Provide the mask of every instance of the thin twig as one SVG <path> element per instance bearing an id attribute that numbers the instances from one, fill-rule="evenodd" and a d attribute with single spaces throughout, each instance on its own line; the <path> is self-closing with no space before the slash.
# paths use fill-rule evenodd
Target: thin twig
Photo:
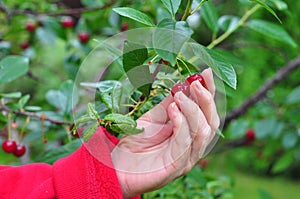
<path id="1" fill-rule="evenodd" d="M 84 7 L 80 8 L 68 9 L 60 11 L 55 12 L 51 11 L 47 12 L 39 12 L 32 10 L 13 10 L 3 9 L 6 8 L 2 1 L 0 1 L 0 10 L 6 13 L 11 16 L 16 15 L 37 15 L 35 16 L 42 15 L 54 16 L 69 15 L 77 15 L 82 13 L 85 12 L 93 11 L 107 8 L 113 5 L 116 1 L 117 0 L 112 0 L 101 6 L 89 7 Z"/>
<path id="2" fill-rule="evenodd" d="M 21 115 L 33 118 L 35 118 L 39 119 L 43 121 L 48 121 L 55 124 L 64 125 L 71 125 L 72 123 L 68 121 L 64 121 L 53 119 L 47 117 L 42 113 L 36 113 L 24 111 L 23 111 L 16 110 L 12 112 L 17 115 Z M 12 111 L 8 108 L 8 107 L 0 105 L 0 110 L 8 113 Z"/>
<path id="3" fill-rule="evenodd" d="M 289 62 L 283 67 L 279 70 L 277 72 L 274 77 L 271 78 L 265 81 L 265 83 L 251 96 L 247 99 L 238 107 L 229 112 L 226 116 L 224 122 L 224 128 L 223 126 L 224 130 L 230 122 L 235 119 L 245 114 L 248 110 L 250 108 L 263 98 L 264 98 L 268 91 L 272 89 L 274 87 L 282 80 L 288 76 L 295 70 L 299 67 L 300 67 L 300 56 Z"/>
<path id="4" fill-rule="evenodd" d="M 183 16 L 181 20 L 182 21 L 186 21 L 188 17 L 189 15 L 190 17 L 192 3 L 193 1 L 192 0 L 188 0 L 186 8 Z"/>
<path id="5" fill-rule="evenodd" d="M 7 19 L 10 20 L 11 18 L 11 14 L 9 10 L 3 2 L 4 1 L 0 0 L 0 11 L 4 12 L 7 16 Z"/>
<path id="6" fill-rule="evenodd" d="M 209 49 L 215 48 L 214 47 L 222 42 L 235 32 L 238 28 L 244 25 L 247 20 L 248 20 L 250 16 L 256 12 L 261 6 L 258 4 L 257 4 L 254 6 L 249 10 L 245 13 L 235 26 L 230 29 L 229 29 L 217 38 L 210 43 L 207 47 Z"/>

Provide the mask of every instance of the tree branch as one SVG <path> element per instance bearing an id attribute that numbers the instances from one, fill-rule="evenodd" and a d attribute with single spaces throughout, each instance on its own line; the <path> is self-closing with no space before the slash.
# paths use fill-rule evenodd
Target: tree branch
<path id="1" fill-rule="evenodd" d="M 0 3 L 0 11 L 6 12 L 8 16 L 19 15 L 29 15 L 27 14 L 34 15 L 47 15 L 51 16 L 70 15 L 76 15 L 80 14 L 84 12 L 93 11 L 107 8 L 113 5 L 116 1 L 117 0 L 112 0 L 101 6 L 89 7 L 77 8 L 71 9 L 67 9 L 62 11 L 52 12 L 53 11 L 47 12 L 39 12 L 32 10 L 8 10 L 5 6 L 1 0 Z"/>
<path id="2" fill-rule="evenodd" d="M 68 121 L 64 121 L 53 119 L 47 117 L 42 113 L 40 114 L 31 112 L 15 110 L 15 111 L 12 112 L 17 115 L 29 116 L 27 117 L 38 118 L 40 120 L 44 121 L 48 121 L 55 124 L 64 125 L 71 125 L 72 123 Z M 0 106 L 0 110 L 8 113 L 12 111 L 7 107 L 2 105 Z"/>
<path id="3" fill-rule="evenodd" d="M 224 130 L 230 122 L 234 119 L 235 119 L 244 114 L 248 111 L 248 109 L 254 105 L 261 99 L 265 97 L 266 93 L 274 87 L 282 80 L 288 76 L 295 70 L 300 66 L 300 56 L 289 62 L 283 67 L 279 70 L 277 72 L 274 77 L 271 78 L 265 81 L 264 85 L 257 90 L 254 94 L 247 99 L 238 107 L 229 112 L 226 116 L 224 122 Z"/>
<path id="4" fill-rule="evenodd" d="M 11 14 L 9 10 L 3 2 L 4 1 L 0 0 L 0 11 L 4 12 L 7 16 L 7 19 L 10 20 L 11 20 Z"/>

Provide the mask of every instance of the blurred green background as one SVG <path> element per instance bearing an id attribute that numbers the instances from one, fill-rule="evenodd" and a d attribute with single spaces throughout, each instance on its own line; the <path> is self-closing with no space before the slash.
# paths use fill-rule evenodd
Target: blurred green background
<path id="1" fill-rule="evenodd" d="M 227 62 L 233 66 L 237 76 L 237 86 L 235 90 L 226 85 L 226 110 L 230 113 L 246 101 L 260 89 L 265 88 L 267 80 L 274 80 L 275 86 L 265 90 L 262 96 L 255 98 L 254 103 L 239 111 L 240 115 L 226 121 L 226 128 L 221 130 L 225 137 L 220 139 L 211 153 L 199 162 L 191 172 L 162 189 L 154 192 L 144 194 L 142 198 L 210 198 L 265 199 L 295 199 L 299 197 L 300 183 L 300 115 L 299 52 L 300 28 L 299 24 L 300 12 L 300 2 L 289 0 L 233 0 L 195 1 L 172 1 L 179 4 L 174 20 L 180 21 L 188 3 L 192 2 L 192 9 L 204 2 L 203 6 L 186 20 L 193 32 L 192 38 L 200 44 L 208 46 L 221 37 L 229 33 L 222 41 L 213 46 L 212 51 L 222 54 Z M 0 57 L 1 61 L 10 56 L 21 56 L 29 61 L 28 65 L 24 63 L 19 67 L 11 61 L 11 70 L 21 74 L 9 81 L 0 69 L 1 114 L 0 119 L 0 141 L 7 139 L 7 124 L 18 123 L 17 127 L 12 127 L 12 135 L 22 140 L 27 148 L 26 154 L 19 158 L 0 150 L 0 164 L 17 165 L 40 161 L 51 163 L 73 151 L 80 145 L 80 141 L 70 135 L 69 127 L 72 122 L 72 110 L 61 110 L 70 102 L 56 99 L 67 98 L 63 91 L 71 92 L 71 87 L 79 67 L 91 50 L 99 44 L 95 40 L 103 40 L 122 31 L 146 26 L 138 21 L 119 15 L 111 9 L 115 7 L 130 7 L 143 12 L 156 24 L 163 18 L 173 17 L 167 11 L 166 1 L 152 0 L 147 1 L 89 0 L 57 0 L 49 1 L 29 0 L 21 2 L 17 0 L 0 0 Z M 17 111 L 23 111 L 16 106 L 21 101 L 19 94 L 13 92 L 21 92 L 21 96 L 30 95 L 30 99 L 26 103 L 25 111 L 35 114 L 43 113 L 46 117 L 66 122 L 62 125 L 32 117 L 27 124 L 25 115 L 13 114 L 9 122 L 4 110 L 4 104 Z M 111 69 L 106 72 L 109 79 L 117 79 L 123 71 Z M 277 72 L 290 66 L 294 66 L 293 70 L 287 70 L 286 77 Z M 231 29 L 245 16 L 250 17 L 236 29 Z M 256 4 L 260 6 L 254 13 L 248 13 Z M 74 25 L 63 24 L 66 19 Z M 6 97 L 5 93 L 15 93 Z M 274 16 L 280 17 L 281 23 Z M 273 79 L 277 73 L 277 79 Z"/>

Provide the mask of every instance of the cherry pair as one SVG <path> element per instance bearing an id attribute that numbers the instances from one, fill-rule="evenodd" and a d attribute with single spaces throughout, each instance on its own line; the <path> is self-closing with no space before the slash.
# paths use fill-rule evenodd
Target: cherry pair
<path id="1" fill-rule="evenodd" d="M 26 151 L 26 147 L 22 144 L 18 144 L 13 140 L 5 140 L 2 144 L 2 149 L 7 153 L 13 153 L 16 157 L 20 157 L 24 155 Z"/>
<path id="2" fill-rule="evenodd" d="M 202 75 L 198 74 L 194 74 L 188 77 L 187 77 L 183 83 L 178 83 L 173 86 L 171 90 L 171 93 L 173 97 L 177 92 L 182 91 L 184 94 L 189 95 L 189 87 L 192 83 L 193 82 L 197 80 L 201 83 L 203 87 L 207 88 L 205 81 Z"/>

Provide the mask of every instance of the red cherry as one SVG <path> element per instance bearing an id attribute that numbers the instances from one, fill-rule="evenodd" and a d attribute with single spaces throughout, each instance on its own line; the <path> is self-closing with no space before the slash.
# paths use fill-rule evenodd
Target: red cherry
<path id="1" fill-rule="evenodd" d="M 198 74 L 194 74 L 192 75 L 187 78 L 186 79 L 186 83 L 189 85 L 193 84 L 191 83 L 197 80 L 202 84 L 202 86 L 206 88 L 207 89 L 208 89 L 206 85 L 205 81 L 202 75 Z"/>
<path id="2" fill-rule="evenodd" d="M 203 159 L 199 161 L 199 163 L 202 168 L 206 168 L 208 166 L 209 162 L 208 160 L 204 159 Z"/>
<path id="3" fill-rule="evenodd" d="M 30 43 L 26 41 L 26 42 L 21 43 L 20 46 L 23 50 L 24 50 L 30 47 Z"/>
<path id="4" fill-rule="evenodd" d="M 20 144 L 18 144 L 13 152 L 13 153 L 16 157 L 20 157 L 24 155 L 26 151 L 26 147 L 24 145 Z"/>
<path id="5" fill-rule="evenodd" d="M 74 26 L 74 22 L 73 18 L 69 16 L 66 16 L 62 18 L 61 21 L 61 25 L 65 28 L 70 28 Z"/>
<path id="6" fill-rule="evenodd" d="M 249 144 L 253 142 L 254 140 L 255 142 L 255 133 L 253 129 L 248 129 L 246 132 L 245 137 L 246 135 L 246 140 L 247 144 Z"/>
<path id="7" fill-rule="evenodd" d="M 80 32 L 78 35 L 78 37 L 81 43 L 85 43 L 89 40 L 90 36 L 89 33 L 85 32 Z"/>
<path id="8" fill-rule="evenodd" d="M 30 32 L 33 32 L 36 28 L 36 24 L 34 22 L 30 21 L 29 20 L 26 24 L 26 30 Z"/>
<path id="9" fill-rule="evenodd" d="M 172 96 L 174 96 L 177 92 L 182 91 L 185 95 L 189 95 L 189 85 L 188 85 L 185 83 L 178 83 L 176 84 L 172 87 L 171 92 Z"/>
<path id="10" fill-rule="evenodd" d="M 128 30 L 128 24 L 129 23 L 125 22 L 121 25 L 121 31 L 123 32 Z"/>
<path id="11" fill-rule="evenodd" d="M 2 144 L 2 149 L 7 153 L 13 153 L 14 151 L 17 147 L 16 142 L 13 140 L 5 140 Z"/>

